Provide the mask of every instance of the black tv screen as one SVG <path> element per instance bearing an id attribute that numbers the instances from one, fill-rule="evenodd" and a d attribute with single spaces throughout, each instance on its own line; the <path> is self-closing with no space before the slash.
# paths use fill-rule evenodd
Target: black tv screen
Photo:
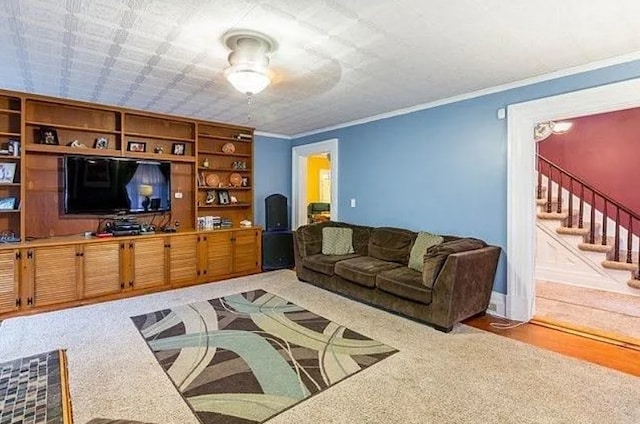
<path id="1" fill-rule="evenodd" d="M 107 214 L 130 213 L 153 213 L 170 211 L 170 162 L 103 157 L 66 156 L 64 160 L 64 180 L 65 214 Z"/>

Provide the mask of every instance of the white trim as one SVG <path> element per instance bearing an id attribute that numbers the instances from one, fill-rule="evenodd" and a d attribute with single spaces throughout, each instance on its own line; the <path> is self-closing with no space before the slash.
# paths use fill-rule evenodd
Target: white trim
<path id="1" fill-rule="evenodd" d="M 506 317 L 506 295 L 500 292 L 492 291 L 490 301 L 490 305 L 487 313 L 495 316 L 502 317 Z"/>
<path id="2" fill-rule="evenodd" d="M 541 75 L 487 88 L 466 93 L 417 105 L 359 119 L 331 126 L 300 133 L 290 136 L 291 139 L 295 139 L 334 130 L 411 113 L 444 105 L 500 92 L 580 73 L 591 71 L 640 59 L 640 52 L 633 53 L 614 57 L 552 72 Z"/>
<path id="3" fill-rule="evenodd" d="M 338 139 L 334 138 L 318 142 L 296 146 L 292 148 L 292 227 L 294 230 L 301 225 L 306 224 L 306 171 L 307 167 L 306 163 L 309 156 L 321 153 L 330 153 L 331 175 L 331 220 L 338 221 L 339 200 L 338 193 L 339 172 Z"/>
<path id="4" fill-rule="evenodd" d="M 278 138 L 286 140 L 291 140 L 292 138 L 291 136 L 280 134 L 267 132 L 261 131 L 254 131 L 254 135 L 264 136 L 267 137 Z"/>
<path id="5" fill-rule="evenodd" d="M 564 119 L 636 107 L 640 106 L 640 79 L 635 79 L 508 106 L 508 147 L 507 218 L 507 318 L 526 322 L 533 317 L 535 294 L 534 290 L 535 280 L 534 270 L 535 244 L 535 200 L 534 191 L 536 183 L 535 174 L 535 145 L 533 139 L 533 130 L 535 123 L 555 119 Z"/>

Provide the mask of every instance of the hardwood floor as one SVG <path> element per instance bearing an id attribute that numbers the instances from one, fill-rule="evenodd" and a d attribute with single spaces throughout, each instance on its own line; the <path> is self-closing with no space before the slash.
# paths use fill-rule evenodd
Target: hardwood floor
<path id="1" fill-rule="evenodd" d="M 530 322 L 511 329 L 504 329 L 493 327 L 491 323 L 510 323 L 510 321 L 489 315 L 481 316 L 464 321 L 464 324 L 533 345 L 571 357 L 590 362 L 636 376 L 640 376 L 640 352 L 637 348 L 587 335 L 573 333 L 541 323 Z"/>

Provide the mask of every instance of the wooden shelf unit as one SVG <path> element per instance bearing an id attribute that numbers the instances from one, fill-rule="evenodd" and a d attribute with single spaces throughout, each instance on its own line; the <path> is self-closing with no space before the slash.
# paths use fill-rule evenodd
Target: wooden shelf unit
<path id="1" fill-rule="evenodd" d="M 253 221 L 253 129 L 224 125 L 212 125 L 211 123 L 199 122 L 198 127 L 197 158 L 199 180 L 204 182 L 209 174 L 216 174 L 220 179 L 220 187 L 212 187 L 201 184 L 197 187 L 197 216 L 217 216 L 231 219 L 234 227 L 238 226 L 242 220 Z M 230 204 L 206 204 L 207 193 L 212 190 L 225 190 L 238 201 Z M 236 187 L 231 185 L 230 178 L 234 172 L 241 175 L 249 181 L 246 186 Z M 223 151 L 223 147 L 229 143 L 234 146 L 234 151 L 230 153 Z M 240 134 L 244 135 L 244 139 L 239 139 Z M 204 166 L 205 161 L 208 162 L 208 166 Z"/>
<path id="2" fill-rule="evenodd" d="M 16 209 L 0 211 L 0 229 L 11 230 L 21 242 L 0 244 L 0 317 L 53 309 L 244 275 L 261 271 L 261 228 L 240 228 L 240 220 L 253 220 L 253 186 L 215 188 L 228 190 L 239 202 L 226 205 L 203 205 L 207 190 L 197 186 L 199 172 L 217 172 L 226 186 L 231 174 L 238 173 L 253 183 L 253 129 L 246 127 L 23 93 L 0 90 L 0 162 L 7 169 L 15 166 L 15 178 L 10 182 L 0 183 L 0 197 L 16 197 Z M 152 214 L 137 214 L 138 223 L 163 222 L 172 225 L 179 220 L 179 232 L 105 239 L 78 236 L 97 229 L 103 217 L 64 215 L 63 162 L 66 155 L 128 158 L 171 162 L 171 215 L 160 219 Z M 197 218 L 212 214 L 232 219 L 233 228 L 203 232 L 196 230 Z M 40 132 L 43 127 L 56 130 L 58 144 L 44 144 Z M 20 151 L 14 156 L 3 154 L 9 142 L 19 142 Z M 146 151 L 131 151 L 129 141 L 146 143 Z M 224 143 L 234 143 L 234 153 L 222 153 Z M 96 148 L 98 138 L 107 138 L 107 148 Z M 76 148 L 69 146 L 74 139 L 85 146 Z M 211 167 L 200 169 L 204 159 L 208 159 Z M 235 169 L 234 162 L 243 162 L 245 169 Z M 179 147 L 182 154 L 175 154 L 174 147 Z"/>

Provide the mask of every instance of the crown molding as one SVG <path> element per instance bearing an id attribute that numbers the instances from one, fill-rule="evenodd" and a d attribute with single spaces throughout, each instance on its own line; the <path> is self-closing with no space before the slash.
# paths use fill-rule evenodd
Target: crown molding
<path id="1" fill-rule="evenodd" d="M 267 132 L 261 131 L 254 131 L 254 135 L 262 136 L 266 137 L 277 138 L 288 140 L 292 140 L 292 136 L 285 135 L 281 134 Z"/>
<path id="2" fill-rule="evenodd" d="M 388 112 L 310 131 L 296 134 L 291 136 L 286 136 L 290 139 L 295 139 L 353 126 L 407 114 L 440 106 L 496 93 L 539 83 L 572 75 L 591 71 L 640 59 L 640 51 L 629 54 L 618 56 L 556 71 L 537 76 L 524 79 L 513 82 L 466 93 L 430 102 Z"/>

